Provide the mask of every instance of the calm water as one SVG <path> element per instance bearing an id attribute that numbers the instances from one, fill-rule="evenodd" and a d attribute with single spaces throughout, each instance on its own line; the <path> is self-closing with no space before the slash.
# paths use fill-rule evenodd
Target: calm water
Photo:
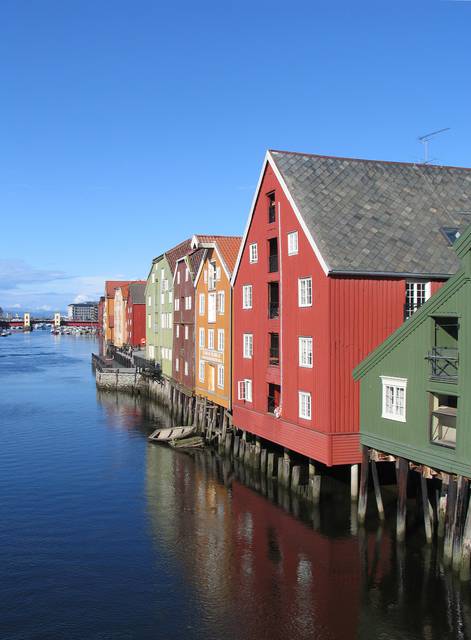
<path id="1" fill-rule="evenodd" d="M 266 485 L 260 487 L 272 500 L 251 488 L 260 482 L 206 452 L 191 456 L 147 443 L 146 434 L 166 416 L 156 408 L 126 396 L 97 395 L 90 365 L 91 339 L 32 333 L 0 339 L 0 639 L 14 640 L 183 638 L 188 639 L 390 639 L 435 639 L 471 637 L 470 590 L 443 572 L 438 554 L 424 545 L 420 522 L 409 522 L 413 530 L 406 548 L 395 545 L 392 521 L 381 531 L 372 512 L 369 530 L 358 535 L 345 484 L 335 480 L 326 481 L 320 509 L 308 509 Z"/>

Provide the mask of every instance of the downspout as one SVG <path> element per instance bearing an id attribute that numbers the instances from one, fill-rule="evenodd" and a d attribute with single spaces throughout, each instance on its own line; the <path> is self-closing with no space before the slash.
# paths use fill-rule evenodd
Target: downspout
<path id="1" fill-rule="evenodd" d="M 280 370 L 280 377 L 281 389 L 280 398 L 281 416 L 283 416 L 283 396 L 284 392 L 283 369 L 284 356 L 283 349 L 283 298 L 282 293 L 283 289 L 282 282 L 283 278 L 282 267 L 282 249 L 281 226 L 281 203 L 278 201 L 278 230 L 279 234 L 278 238 L 279 264 L 279 293 L 280 315 L 280 323 L 279 346 L 281 355 Z"/>

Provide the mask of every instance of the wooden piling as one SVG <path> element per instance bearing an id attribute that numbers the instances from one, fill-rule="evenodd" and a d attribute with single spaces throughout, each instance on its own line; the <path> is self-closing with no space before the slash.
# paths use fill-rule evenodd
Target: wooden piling
<path id="1" fill-rule="evenodd" d="M 462 538 L 465 525 L 468 494 L 468 487 L 469 483 L 468 479 L 462 476 L 458 476 L 457 495 L 457 503 L 455 513 L 454 533 L 453 542 L 453 555 L 452 564 L 455 571 L 459 570 L 461 562 L 462 546 Z"/>
<path id="2" fill-rule="evenodd" d="M 362 457 L 360 481 L 360 487 L 358 507 L 358 521 L 362 525 L 365 521 L 367 505 L 368 491 L 369 460 L 369 452 L 368 447 L 363 445 L 362 448 Z"/>
<path id="3" fill-rule="evenodd" d="M 240 436 L 236 434 L 234 437 L 233 448 L 233 452 L 234 458 L 238 459 L 239 451 Z"/>
<path id="4" fill-rule="evenodd" d="M 437 534 L 439 538 L 443 538 L 445 530 L 445 521 L 446 515 L 447 499 L 449 484 L 449 474 L 442 474 L 442 480 L 441 485 L 440 496 L 438 502 L 438 521 Z"/>
<path id="5" fill-rule="evenodd" d="M 316 467 L 314 461 L 310 459 L 309 461 L 308 476 L 308 497 L 313 501 L 314 505 L 318 505 L 320 501 L 321 483 L 321 475 L 316 472 Z"/>
<path id="6" fill-rule="evenodd" d="M 468 501 L 468 506 L 465 524 L 463 534 L 463 539 L 460 569 L 460 579 L 467 582 L 471 576 L 470 564 L 471 556 L 471 494 Z"/>
<path id="7" fill-rule="evenodd" d="M 444 557 L 445 562 L 446 564 L 450 562 L 452 558 L 453 548 L 453 540 L 455 516 L 456 505 L 457 487 L 456 479 L 452 476 L 450 476 L 448 489 L 445 519 Z"/>
<path id="8" fill-rule="evenodd" d="M 351 501 L 358 501 L 358 485 L 359 465 L 355 464 L 351 466 L 351 479 L 350 483 L 351 489 Z"/>
<path id="9" fill-rule="evenodd" d="M 406 531 L 407 494 L 407 484 L 409 468 L 409 461 L 399 456 L 398 461 L 398 470 L 397 474 L 398 480 L 397 518 L 396 521 L 396 536 L 398 541 L 403 541 L 405 537 Z"/>
<path id="10" fill-rule="evenodd" d="M 374 488 L 375 494 L 376 503 L 378 511 L 379 518 L 383 521 L 385 519 L 383 502 L 382 499 L 381 490 L 379 480 L 377 467 L 376 463 L 373 459 L 370 464 L 371 464 L 371 469 Z"/>
<path id="11" fill-rule="evenodd" d="M 262 449 L 261 451 L 260 458 L 260 468 L 262 475 L 266 475 L 267 471 L 267 455 L 268 453 L 266 449 Z"/>
<path id="12" fill-rule="evenodd" d="M 424 523 L 425 534 L 427 543 L 431 544 L 433 533 L 433 524 L 431 518 L 431 512 L 430 505 L 428 497 L 427 479 L 421 474 L 420 478 L 421 486 L 422 504 Z"/>

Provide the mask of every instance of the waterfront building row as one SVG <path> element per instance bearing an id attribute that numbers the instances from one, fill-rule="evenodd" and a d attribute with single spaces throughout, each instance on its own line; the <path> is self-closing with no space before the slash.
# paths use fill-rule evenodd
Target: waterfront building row
<path id="1" fill-rule="evenodd" d="M 452 245 L 467 224 L 471 194 L 471 173 L 468 169 L 330 157 L 269 150 L 264 161 L 243 238 L 212 235 L 194 235 L 153 259 L 144 289 L 144 325 L 146 358 L 161 365 L 163 375 L 186 393 L 203 396 L 232 411 L 234 427 L 325 465 L 354 465 L 361 461 L 359 384 L 352 378 L 352 369 L 405 322 L 455 274 L 460 266 Z M 118 345 L 127 342 L 115 312 L 121 310 L 128 283 L 108 282 L 101 304 L 105 339 Z"/>

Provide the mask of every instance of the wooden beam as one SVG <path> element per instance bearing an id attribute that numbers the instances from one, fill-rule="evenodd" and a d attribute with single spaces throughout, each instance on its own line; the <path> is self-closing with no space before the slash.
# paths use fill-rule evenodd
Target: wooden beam
<path id="1" fill-rule="evenodd" d="M 445 528 L 444 551 L 444 558 L 446 563 L 450 562 L 452 558 L 453 548 L 453 540 L 455 516 L 457 489 L 457 480 L 451 475 L 449 482 L 445 519 Z"/>
<path id="2" fill-rule="evenodd" d="M 406 531 L 407 495 L 407 484 L 409 468 L 409 461 L 401 457 L 398 457 L 398 467 L 397 471 L 398 489 L 397 509 L 396 530 L 397 541 L 403 541 L 405 537 Z"/>
<path id="3" fill-rule="evenodd" d="M 460 576 L 461 580 L 468 581 L 471 576 L 470 564 L 471 556 L 471 495 L 468 501 L 468 507 L 465 525 L 463 535 L 463 541 L 460 570 Z"/>
<path id="4" fill-rule="evenodd" d="M 428 495 L 427 479 L 422 475 L 420 477 L 421 487 L 422 503 L 424 522 L 425 534 L 427 543 L 431 544 L 433 532 L 430 511 L 430 506 L 429 502 Z"/>
<path id="5" fill-rule="evenodd" d="M 457 571 L 459 570 L 461 562 L 462 546 L 462 538 L 465 525 L 469 482 L 467 478 L 460 476 L 458 477 L 457 498 L 457 503 L 455 513 L 455 518 L 453 540 L 453 569 Z"/>
<path id="6" fill-rule="evenodd" d="M 362 461 L 361 465 L 360 488 L 358 508 L 358 520 L 360 524 L 364 523 L 366 515 L 368 491 L 369 460 L 369 452 L 368 447 L 362 445 Z"/>
<path id="7" fill-rule="evenodd" d="M 381 491 L 376 463 L 375 461 L 371 461 L 371 468 L 374 488 L 376 501 L 378 512 L 379 517 L 382 521 L 385 519 L 383 502 L 382 500 Z"/>

